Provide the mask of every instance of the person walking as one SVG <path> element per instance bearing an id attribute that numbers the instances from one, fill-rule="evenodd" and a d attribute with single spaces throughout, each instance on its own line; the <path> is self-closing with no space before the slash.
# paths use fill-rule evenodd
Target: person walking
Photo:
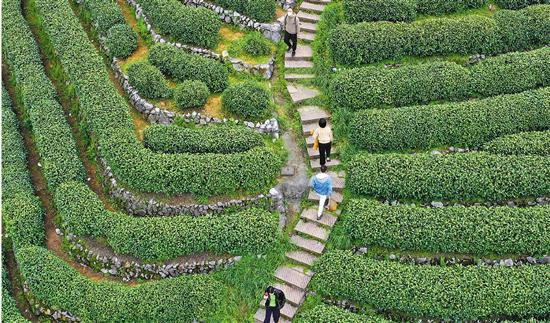
<path id="1" fill-rule="evenodd" d="M 280 310 L 283 308 L 286 301 L 286 297 L 282 291 L 272 286 L 268 286 L 264 294 L 264 300 L 266 300 L 265 304 L 266 314 L 264 321 L 264 323 L 271 323 L 271 317 L 272 315 L 274 323 L 278 323 L 280 318 Z"/>
<path id="2" fill-rule="evenodd" d="M 320 127 L 314 130 L 313 136 L 314 140 L 318 140 L 318 145 L 320 156 L 320 164 L 321 166 L 325 165 L 327 161 L 330 162 L 331 147 L 333 139 L 333 134 L 331 128 L 327 125 L 327 121 L 325 118 L 321 118 L 318 123 Z"/>
<path id="3" fill-rule="evenodd" d="M 287 52 L 292 50 L 292 56 L 294 57 L 296 52 L 297 44 L 297 36 L 300 29 L 300 20 L 294 12 L 292 8 L 289 8 L 285 16 L 284 21 L 284 42 L 288 47 Z"/>
<path id="4" fill-rule="evenodd" d="M 313 176 L 310 181 L 310 185 L 313 189 L 319 196 L 319 203 L 317 215 L 318 220 L 322 218 L 324 208 L 328 208 L 330 201 L 330 196 L 332 195 L 332 191 L 333 185 L 331 176 L 327 172 L 327 166 L 323 165 L 321 168 L 321 172 Z"/>

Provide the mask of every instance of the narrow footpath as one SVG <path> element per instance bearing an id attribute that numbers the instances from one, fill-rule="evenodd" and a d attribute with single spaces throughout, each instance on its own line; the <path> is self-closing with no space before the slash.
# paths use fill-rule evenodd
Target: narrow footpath
<path id="1" fill-rule="evenodd" d="M 303 210 L 298 221 L 291 235 L 291 243 L 296 247 L 296 251 L 287 252 L 285 264 L 277 269 L 274 275 L 276 282 L 273 286 L 282 290 L 286 294 L 287 302 L 281 311 L 280 323 L 287 323 L 292 321 L 305 299 L 309 282 L 314 274 L 311 270 L 312 264 L 323 252 L 331 231 L 337 220 L 337 216 L 341 213 L 340 209 L 333 213 L 325 213 L 321 219 L 317 220 L 317 209 L 316 205 Z M 302 71 L 313 68 L 313 51 L 309 43 L 314 40 L 318 22 L 326 4 L 330 2 L 326 0 L 309 0 L 302 2 L 298 16 L 301 21 L 301 31 L 298 37 L 301 43 L 297 47 L 296 54 L 293 58 L 289 52 L 285 54 L 285 78 L 287 82 L 287 89 L 294 104 L 299 105 L 303 102 L 319 95 L 319 90 L 308 84 L 314 75 Z M 329 112 L 318 106 L 300 106 L 298 110 L 301 122 L 303 139 L 306 146 L 310 161 L 310 167 L 316 171 L 320 169 L 319 150 L 313 150 L 313 138 L 310 131 L 316 128 L 320 118 L 325 118 L 330 122 L 331 116 Z M 342 192 L 345 186 L 344 173 L 331 171 L 334 192 L 331 198 L 339 204 L 343 199 Z M 263 322 L 265 316 L 264 301 L 260 300 L 260 307 L 254 317 L 256 322 Z M 310 189 L 307 200 L 316 204 L 319 199 L 318 195 Z M 331 162 L 326 163 L 329 169 L 340 164 L 339 160 L 332 158 Z"/>

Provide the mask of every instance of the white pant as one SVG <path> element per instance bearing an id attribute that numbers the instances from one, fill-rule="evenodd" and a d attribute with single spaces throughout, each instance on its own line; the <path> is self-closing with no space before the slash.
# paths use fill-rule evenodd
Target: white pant
<path id="1" fill-rule="evenodd" d="M 319 217 L 323 214 L 323 210 L 325 203 L 325 202 L 329 196 L 325 195 L 319 195 L 320 199 L 319 199 L 318 216 Z"/>

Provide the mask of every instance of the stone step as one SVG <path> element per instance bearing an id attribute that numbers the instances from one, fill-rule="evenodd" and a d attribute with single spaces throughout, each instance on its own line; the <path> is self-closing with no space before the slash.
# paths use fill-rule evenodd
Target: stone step
<path id="1" fill-rule="evenodd" d="M 306 136 L 308 136 L 312 134 L 310 133 L 319 127 L 318 123 L 304 123 L 306 124 L 302 124 L 303 135 Z M 328 126 L 331 127 L 330 121 L 329 123 L 328 121 Z"/>
<path id="2" fill-rule="evenodd" d="M 310 165 L 313 170 L 318 170 L 321 168 L 320 161 L 319 159 L 314 159 L 310 160 Z M 335 159 L 331 159 L 331 161 L 326 163 L 326 166 L 329 167 L 337 166 L 341 164 L 341 162 L 340 161 Z"/>
<path id="3" fill-rule="evenodd" d="M 304 31 L 314 33 L 316 33 L 317 29 L 317 25 L 314 23 L 305 22 L 301 22 L 300 27 L 300 31 Z"/>
<path id="4" fill-rule="evenodd" d="M 289 60 L 306 61 L 311 61 L 313 56 L 313 51 L 311 47 L 307 45 L 305 45 L 299 44 L 298 46 L 297 44 L 296 52 L 294 58 L 291 53 L 292 52 L 286 52 L 285 55 L 285 61 Z"/>
<path id="5" fill-rule="evenodd" d="M 308 155 L 310 158 L 311 159 L 319 159 L 320 157 L 320 153 L 319 149 L 315 150 L 314 151 L 313 147 L 307 147 Z M 333 156 L 337 156 L 339 153 L 337 148 L 336 150 L 333 146 L 331 149 L 331 157 Z"/>
<path id="6" fill-rule="evenodd" d="M 292 243 L 301 249 L 318 255 L 321 255 L 325 247 L 325 245 L 319 241 L 305 238 L 298 235 L 292 235 L 291 238 L 291 243 Z"/>
<path id="7" fill-rule="evenodd" d="M 300 264 L 308 266 L 312 266 L 314 261 L 318 258 L 317 257 L 308 252 L 300 250 L 298 251 L 294 251 L 288 252 L 284 255 L 288 258 Z"/>
<path id="8" fill-rule="evenodd" d="M 299 11 L 297 15 L 301 22 L 307 22 L 316 23 L 320 20 L 320 16 L 316 14 L 309 13 L 301 11 Z"/>
<path id="9" fill-rule="evenodd" d="M 317 208 L 310 208 L 302 211 L 300 217 L 305 220 L 314 222 L 321 225 L 331 228 L 333 227 L 337 220 L 337 217 L 334 216 L 325 212 L 323 214 L 322 218 L 318 220 L 317 217 Z"/>
<path id="10" fill-rule="evenodd" d="M 312 61 L 302 60 L 285 60 L 285 68 L 289 69 L 294 68 L 311 68 L 313 67 L 313 63 Z"/>
<path id="11" fill-rule="evenodd" d="M 333 200 L 337 203 L 341 203 L 343 201 L 343 197 L 341 193 L 333 191 L 331 198 Z M 308 195 L 308 201 L 314 202 L 318 202 L 319 201 L 319 197 L 317 193 L 316 193 L 312 190 L 311 189 Z"/>
<path id="12" fill-rule="evenodd" d="M 292 304 L 294 306 L 300 306 L 305 299 L 305 291 L 301 289 L 296 288 L 286 284 L 281 284 L 277 283 L 272 285 L 274 287 L 281 290 L 282 290 L 285 295 L 287 302 L 288 303 Z"/>
<path id="13" fill-rule="evenodd" d="M 316 76 L 312 74 L 298 74 L 288 73 L 290 74 L 285 74 L 285 80 L 290 81 L 303 80 L 308 79 L 312 79 Z"/>
<path id="14" fill-rule="evenodd" d="M 305 221 L 301 219 L 297 224 L 295 227 L 295 231 L 308 236 L 314 238 L 318 240 L 325 241 L 328 239 L 329 233 L 327 230 L 320 226 L 314 223 L 310 222 L 305 222 Z"/>
<path id="15" fill-rule="evenodd" d="M 305 31 L 300 31 L 297 38 L 300 40 L 303 40 L 309 42 L 313 41 L 315 37 L 315 34 L 310 32 Z"/>
<path id="16" fill-rule="evenodd" d="M 325 5 L 323 4 L 317 4 L 309 2 L 305 2 L 305 1 L 301 3 L 300 7 L 300 11 L 304 10 L 309 11 L 316 13 L 322 13 L 325 7 Z"/>
<path id="17" fill-rule="evenodd" d="M 276 278 L 284 282 L 289 285 L 296 287 L 300 289 L 305 290 L 311 278 L 312 277 L 303 273 L 298 271 L 291 267 L 284 267 L 280 267 L 276 270 L 275 275 Z"/>
<path id="18" fill-rule="evenodd" d="M 288 318 L 286 319 L 292 320 L 294 317 L 298 309 L 297 307 L 292 305 L 293 304 L 285 303 L 285 305 L 280 311 L 281 317 Z M 260 303 L 260 308 L 265 308 L 265 300 L 262 300 Z M 265 319 L 265 315 L 264 313 L 264 317 Z"/>
<path id="19" fill-rule="evenodd" d="M 330 115 L 328 112 L 321 108 L 316 106 L 306 106 L 298 108 L 298 112 L 300 116 L 300 119 L 302 124 L 307 123 L 313 123 L 317 124 L 319 119 L 324 118 L 328 120 L 330 119 Z"/>
<path id="20" fill-rule="evenodd" d="M 254 317 L 255 321 L 255 323 L 263 323 L 265 318 L 266 312 L 264 308 L 259 308 Z M 291 320 L 286 319 L 286 318 L 281 316 L 279 320 L 279 323 L 291 323 Z M 275 323 L 272 317 L 271 318 L 270 323 Z"/>
<path id="21" fill-rule="evenodd" d="M 289 83 L 288 85 L 287 83 L 287 89 L 290 95 L 292 100 L 295 104 L 315 97 L 319 95 L 319 91 L 315 89 L 305 87 L 301 85 Z"/>
<path id="22" fill-rule="evenodd" d="M 313 136 L 310 135 L 306 137 L 306 143 L 307 147 L 313 147 L 314 141 L 314 140 Z"/>

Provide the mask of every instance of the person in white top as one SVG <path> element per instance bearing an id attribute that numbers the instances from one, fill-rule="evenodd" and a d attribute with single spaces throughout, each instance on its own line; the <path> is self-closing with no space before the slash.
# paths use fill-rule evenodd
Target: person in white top
<path id="1" fill-rule="evenodd" d="M 313 137 L 318 140 L 319 145 L 320 161 L 320 166 L 325 165 L 327 161 L 330 162 L 330 158 L 331 146 L 333 140 L 333 136 L 331 128 L 327 124 L 326 119 L 322 118 L 319 121 L 319 127 L 314 132 Z"/>

